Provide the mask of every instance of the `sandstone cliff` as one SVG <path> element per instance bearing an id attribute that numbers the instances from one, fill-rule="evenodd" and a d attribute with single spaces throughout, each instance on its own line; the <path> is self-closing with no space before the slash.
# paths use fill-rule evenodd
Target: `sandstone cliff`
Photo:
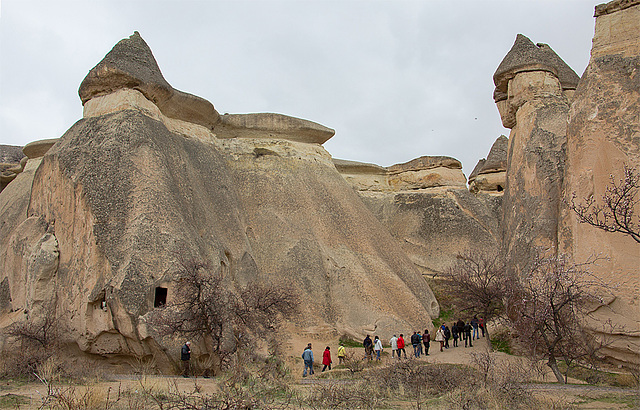
<path id="1" fill-rule="evenodd" d="M 599 200 L 610 183 L 611 175 L 618 182 L 622 176 L 623 164 L 637 168 L 640 162 L 640 12 L 640 1 L 615 1 L 596 7 L 596 25 L 590 62 L 575 92 L 574 101 L 568 116 L 566 165 L 564 175 L 564 203 L 570 202 L 574 192 L 579 200 L 592 195 Z M 610 319 L 616 327 L 615 335 L 602 335 L 605 339 L 613 341 L 604 353 L 614 361 L 640 364 L 640 276 L 637 271 L 640 264 L 640 246 L 629 237 L 620 233 L 608 233 L 587 225 L 578 223 L 573 213 L 564 206 L 560 225 L 560 249 L 572 255 L 579 262 L 594 256 L 604 257 L 591 269 L 602 279 L 617 286 L 611 296 L 606 297 L 606 303 L 594 312 L 595 320 L 588 323 L 592 331 L 603 333 L 603 323 Z M 640 215 L 640 204 L 636 203 L 635 213 Z"/>
<path id="2" fill-rule="evenodd" d="M 154 289 L 164 286 L 171 301 L 177 252 L 212 263 L 229 279 L 230 286 L 255 280 L 294 285 L 304 302 L 302 315 L 292 323 L 298 331 L 338 336 L 345 333 L 358 337 L 374 330 L 384 339 L 394 332 L 423 326 L 440 313 L 438 304 L 424 279 L 389 234 L 340 175 L 321 144 L 333 135 L 333 130 L 312 122 L 276 114 L 249 114 L 220 117 L 208 101 L 173 89 L 164 79 L 146 43 L 137 33 L 121 42 L 84 78 L 79 93 L 84 104 L 84 116 L 58 140 L 30 156 L 25 168 L 0 194 L 0 273 L 0 326 L 40 314 L 52 305 L 68 325 L 67 342 L 93 358 L 104 357 L 111 363 L 122 363 L 121 358 L 154 356 L 162 370 L 169 371 L 172 360 L 144 320 L 154 308 Z"/>

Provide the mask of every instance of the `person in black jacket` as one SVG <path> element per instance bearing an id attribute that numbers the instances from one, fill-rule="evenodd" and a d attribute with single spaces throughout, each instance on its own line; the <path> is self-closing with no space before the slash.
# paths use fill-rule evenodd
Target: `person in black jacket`
<path id="1" fill-rule="evenodd" d="M 190 356 L 191 352 L 190 348 L 191 342 L 187 341 L 182 347 L 181 352 L 181 359 L 183 366 L 183 377 L 187 378 L 189 377 L 190 367 Z"/>
<path id="2" fill-rule="evenodd" d="M 449 327 L 445 325 L 444 334 L 445 339 L 445 343 L 444 347 L 448 349 L 449 347 L 449 340 L 451 337 L 451 332 Z"/>
<path id="3" fill-rule="evenodd" d="M 464 325 L 465 343 L 465 347 L 467 347 L 467 340 L 468 342 L 469 347 L 473 347 L 472 344 L 472 337 L 471 339 L 472 333 L 472 327 L 470 323 L 469 322 Z"/>
<path id="4" fill-rule="evenodd" d="M 365 356 L 368 360 L 372 360 L 373 358 L 373 354 L 374 350 L 373 347 L 373 342 L 370 337 L 371 336 L 367 335 L 363 342 L 363 346 L 365 350 Z"/>
<path id="5" fill-rule="evenodd" d="M 424 345 L 425 353 L 425 355 L 429 355 L 430 339 L 430 335 L 428 329 L 425 329 L 425 330 L 422 336 L 422 340 Z"/>
<path id="6" fill-rule="evenodd" d="M 419 358 L 420 354 L 420 346 L 422 341 L 420 336 L 415 331 L 411 337 L 411 343 L 413 347 L 414 351 L 414 356 L 415 358 Z"/>
<path id="7" fill-rule="evenodd" d="M 457 323 L 454 322 L 451 328 L 451 332 L 453 340 L 453 345 L 454 347 L 458 347 L 458 343 L 459 331 Z"/>

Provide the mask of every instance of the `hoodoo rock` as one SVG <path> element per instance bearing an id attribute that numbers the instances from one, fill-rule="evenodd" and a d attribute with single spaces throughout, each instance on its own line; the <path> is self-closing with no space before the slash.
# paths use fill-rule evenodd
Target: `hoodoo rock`
<path id="1" fill-rule="evenodd" d="M 506 187 L 503 199 L 503 248 L 509 273 L 518 275 L 526 270 L 536 248 L 557 249 L 558 214 L 560 205 L 565 156 L 567 115 L 569 110 L 569 103 L 559 76 L 573 78 L 575 74 L 567 76 L 565 66 L 548 46 L 535 45 L 526 37 L 519 34 L 513 46 L 497 70 L 494 79 L 497 90 L 503 90 L 506 84 L 507 98 L 497 102 L 504 125 L 510 129 L 506 177 Z"/>
<path id="2" fill-rule="evenodd" d="M 219 114 L 211 103 L 199 97 L 174 89 L 164 78 L 150 49 L 139 33 L 135 32 L 131 37 L 122 40 L 106 55 L 102 61 L 91 70 L 81 84 L 79 90 L 79 95 L 83 104 L 95 97 L 110 94 L 117 90 L 124 89 L 133 89 L 141 92 L 147 99 L 155 104 L 165 116 L 201 125 L 212 130 L 219 119 Z"/>
<path id="3" fill-rule="evenodd" d="M 468 180 L 470 191 L 475 193 L 479 191 L 494 192 L 503 192 L 506 182 L 506 172 L 508 152 L 508 139 L 502 134 L 494 143 L 486 159 L 480 160 L 474 169 Z"/>
<path id="4" fill-rule="evenodd" d="M 439 314 L 439 306 L 426 282 L 395 240 L 339 173 L 321 143 L 334 134 L 332 129 L 308 121 L 275 114 L 238 115 L 221 121 L 207 101 L 173 90 L 162 76 L 148 47 L 137 33 L 121 42 L 91 71 L 80 88 L 85 115 L 56 142 L 31 155 L 22 171 L 0 195 L 0 326 L 37 316 L 46 310 L 60 313 L 68 328 L 64 342 L 77 347 L 89 360 L 101 358 L 114 365 L 124 364 L 129 357 L 154 357 L 161 371 L 171 371 L 175 346 L 163 344 L 147 321 L 156 304 L 157 288 L 165 289 L 168 301 L 172 300 L 177 270 L 177 253 L 211 264 L 233 289 L 256 281 L 288 284 L 298 291 L 303 302 L 301 315 L 289 324 L 297 331 L 317 336 L 318 328 L 332 337 L 347 334 L 357 338 L 373 330 L 385 339 L 399 328 L 419 328 Z M 216 123 L 224 124 L 223 138 L 218 138 Z"/>

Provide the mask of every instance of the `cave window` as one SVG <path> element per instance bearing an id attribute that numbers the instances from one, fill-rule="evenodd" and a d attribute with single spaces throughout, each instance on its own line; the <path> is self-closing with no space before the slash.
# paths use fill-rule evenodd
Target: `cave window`
<path id="1" fill-rule="evenodd" d="M 154 307 L 158 308 L 159 307 L 163 307 L 166 305 L 167 295 L 167 288 L 161 287 L 156 287 L 155 290 Z"/>
<path id="2" fill-rule="evenodd" d="M 497 190 L 498 192 L 502 192 L 503 191 L 503 187 L 501 185 L 497 185 Z"/>

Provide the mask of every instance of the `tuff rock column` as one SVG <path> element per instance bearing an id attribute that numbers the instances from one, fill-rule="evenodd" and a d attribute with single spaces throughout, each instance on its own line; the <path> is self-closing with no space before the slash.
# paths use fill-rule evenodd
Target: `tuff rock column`
<path id="1" fill-rule="evenodd" d="M 569 109 L 568 96 L 577 85 L 578 76 L 545 44 L 534 45 L 526 36 L 518 35 L 512 48 L 505 57 L 494 75 L 496 87 L 494 95 L 504 126 L 511 129 L 509 140 L 506 177 L 506 188 L 503 200 L 503 246 L 510 274 L 521 274 L 526 270 L 536 247 L 557 251 L 557 236 L 558 216 L 564 168 L 564 153 L 566 141 L 566 120 Z"/>

